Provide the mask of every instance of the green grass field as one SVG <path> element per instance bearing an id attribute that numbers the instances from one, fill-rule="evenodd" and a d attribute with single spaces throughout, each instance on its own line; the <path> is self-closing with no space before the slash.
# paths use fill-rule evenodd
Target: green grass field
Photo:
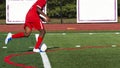
<path id="1" fill-rule="evenodd" d="M 44 39 L 44 44 L 45 42 L 48 47 L 48 51 L 47 54 L 49 58 L 52 68 L 119 68 L 120 66 L 120 33 L 116 32 L 91 32 L 93 33 L 85 32 L 70 32 L 64 33 L 60 32 L 58 33 L 47 33 Z M 3 49 L 2 47 L 6 45 L 4 45 L 4 40 L 6 36 L 7 33 L 0 33 L 0 68 L 21 68 L 21 67 L 13 65 L 8 64 L 5 62 L 4 61 L 5 57 L 8 56 L 12 54 L 22 54 L 26 52 L 32 52 L 32 48 L 29 47 L 34 47 L 35 43 L 35 38 L 34 33 L 29 37 L 28 38 L 14 39 L 8 43 L 7 48 Z M 34 54 L 29 54 L 12 57 L 10 60 L 15 63 L 24 64 L 24 65 L 33 66 L 37 68 L 44 68 L 43 65 L 41 57 L 39 53 L 32 53 Z M 80 46 L 81 47 L 76 47 L 76 46 Z M 27 67 L 25 68 L 29 68 L 31 67 Z"/>

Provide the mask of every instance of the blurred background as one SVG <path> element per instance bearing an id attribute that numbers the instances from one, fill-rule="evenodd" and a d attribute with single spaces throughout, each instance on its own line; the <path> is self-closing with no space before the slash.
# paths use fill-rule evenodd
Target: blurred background
<path id="1" fill-rule="evenodd" d="M 51 23 L 54 23 L 52 24 L 56 23 L 60 24 L 67 23 L 76 23 L 76 9 L 77 11 L 76 6 L 76 1 L 78 0 L 48 0 L 47 5 L 47 13 L 50 18 L 52 18 Z M 6 12 L 5 13 L 6 9 L 6 4 L 5 6 L 6 1 L 5 3 L 6 0 L 0 0 L 0 24 L 5 24 Z M 120 9 L 120 0 L 118 0 L 118 16 L 120 16 L 120 11 L 119 13 Z M 118 21 L 119 23 L 119 18 Z"/>
<path id="2" fill-rule="evenodd" d="M 47 13 L 50 18 L 52 18 L 51 22 L 52 21 L 51 23 L 76 23 L 76 0 L 48 0 L 47 5 Z M 5 3 L 6 0 L 0 0 L 0 21 L 1 19 L 0 24 L 4 24 L 4 21 L 6 17 L 6 11 L 5 13 L 6 9 L 6 4 L 5 6 L 6 1 Z"/>

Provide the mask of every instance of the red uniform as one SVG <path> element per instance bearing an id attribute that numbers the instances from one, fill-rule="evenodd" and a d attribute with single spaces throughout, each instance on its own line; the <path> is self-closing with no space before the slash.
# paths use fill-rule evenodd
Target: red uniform
<path id="1" fill-rule="evenodd" d="M 37 9 L 39 7 L 41 9 L 43 9 L 44 5 L 45 7 L 46 1 L 47 0 L 37 0 L 29 10 L 26 16 L 26 18 L 24 26 L 25 28 L 26 26 L 29 27 L 32 31 L 32 28 L 38 29 L 36 30 L 40 30 L 42 31 L 39 32 L 41 33 L 38 38 L 38 41 L 37 41 L 35 46 L 33 50 L 33 52 L 39 52 L 42 50 L 40 49 L 39 49 L 42 44 L 41 45 L 45 32 L 45 30 L 43 30 L 40 29 L 44 29 L 44 27 L 42 23 L 42 21 L 39 16 Z M 5 43 L 6 44 L 7 44 L 9 40 L 9 39 L 14 38 L 19 38 L 26 37 L 30 35 L 31 31 L 26 31 L 27 30 L 29 29 L 27 29 L 25 30 L 25 34 L 24 32 L 20 32 L 12 35 L 10 32 L 6 38 Z"/>
<path id="2" fill-rule="evenodd" d="M 32 28 L 38 29 L 36 30 L 44 29 L 44 27 L 42 23 L 42 20 L 40 18 L 38 13 L 37 12 L 37 7 L 40 7 L 38 8 L 43 9 L 46 3 L 46 0 L 37 0 L 29 10 L 26 16 L 25 25 L 26 26 L 28 26 L 32 31 Z"/>

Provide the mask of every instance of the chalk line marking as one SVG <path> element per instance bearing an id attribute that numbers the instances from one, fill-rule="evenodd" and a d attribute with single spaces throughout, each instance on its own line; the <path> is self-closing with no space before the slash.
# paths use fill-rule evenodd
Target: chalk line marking
<path id="1" fill-rule="evenodd" d="M 51 68 L 51 65 L 47 55 L 46 52 L 40 52 L 40 53 L 42 60 L 44 68 Z M 38 41 L 37 38 L 38 40 L 39 35 L 40 34 L 35 34 L 36 41 Z"/>
<path id="2" fill-rule="evenodd" d="M 107 33 L 99 32 L 95 32 L 91 33 L 87 32 L 80 33 L 82 32 L 79 33 L 78 31 L 77 34 L 87 34 L 91 35 L 96 34 L 114 34 L 119 35 L 120 33 L 120 32 L 105 32 Z M 67 33 L 48 33 L 45 35 L 67 35 Z M 30 35 L 35 35 L 37 33 L 34 33 Z M 0 34 L 1 35 L 5 35 L 6 36 L 8 34 Z M 73 33 L 74 33 L 74 32 L 73 31 Z"/>
<path id="3" fill-rule="evenodd" d="M 35 47 L 31 46 L 27 48 L 33 49 Z"/>
<path id="4" fill-rule="evenodd" d="M 4 49 L 5 49 L 8 47 L 6 46 L 1 47 Z"/>
<path id="5" fill-rule="evenodd" d="M 10 60 L 15 57 L 20 56 L 28 55 L 35 54 L 34 52 L 23 52 L 25 53 L 15 54 L 11 54 L 7 56 L 4 57 L 4 62 L 5 62 L 11 65 L 24 68 L 37 68 L 34 66 L 29 66 L 24 64 L 16 63 Z M 82 46 L 84 47 L 76 48 L 59 48 L 51 50 L 47 50 L 47 52 L 52 52 L 59 51 L 63 50 L 61 51 L 66 50 L 70 50 L 68 51 L 77 50 L 85 49 L 98 48 L 108 48 L 112 46 Z M 43 52 L 42 54 L 44 54 Z M 45 60 L 44 61 L 45 63 Z M 46 65 L 47 65 L 47 64 L 46 63 Z"/>
<path id="6" fill-rule="evenodd" d="M 51 68 L 51 65 L 47 55 L 46 52 L 40 52 L 40 56 L 41 55 L 44 67 L 45 68 Z"/>
<path id="7" fill-rule="evenodd" d="M 17 67 L 26 68 L 37 68 L 35 66 L 25 65 L 26 64 L 17 63 L 10 60 L 15 57 L 20 56 L 28 55 L 35 54 L 34 52 L 23 52 L 25 53 L 15 54 L 11 54 L 7 56 L 4 57 L 4 62 L 6 62 L 6 63 Z"/>

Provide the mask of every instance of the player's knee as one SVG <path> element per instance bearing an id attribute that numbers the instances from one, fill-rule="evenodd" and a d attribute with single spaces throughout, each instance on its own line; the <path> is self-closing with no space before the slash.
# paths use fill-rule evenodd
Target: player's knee
<path id="1" fill-rule="evenodd" d="M 25 33 L 25 37 L 29 37 L 30 35 L 30 33 Z"/>

